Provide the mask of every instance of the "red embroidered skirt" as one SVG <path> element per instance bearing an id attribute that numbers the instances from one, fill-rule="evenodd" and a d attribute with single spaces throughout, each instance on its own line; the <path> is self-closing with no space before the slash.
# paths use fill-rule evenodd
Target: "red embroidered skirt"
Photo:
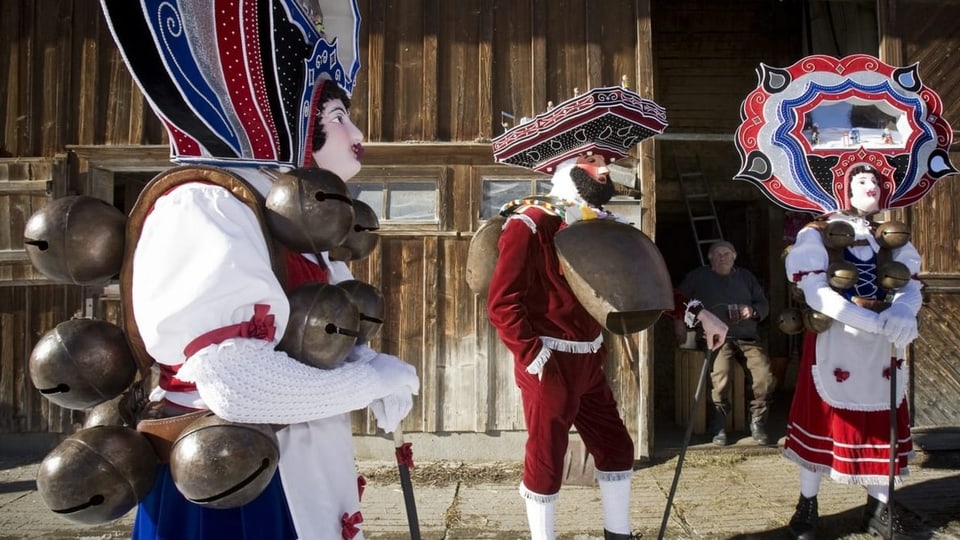
<path id="1" fill-rule="evenodd" d="M 808 333 L 805 337 L 796 388 L 788 419 L 785 456 L 804 467 L 829 475 L 838 482 L 863 485 L 887 485 L 890 471 L 890 411 L 859 411 L 834 408 L 826 403 L 817 392 L 812 373 L 816 347 L 816 334 Z M 909 422 L 909 413 L 905 399 L 897 408 L 897 457 L 895 468 L 895 475 L 907 474 L 907 462 L 913 451 Z"/>

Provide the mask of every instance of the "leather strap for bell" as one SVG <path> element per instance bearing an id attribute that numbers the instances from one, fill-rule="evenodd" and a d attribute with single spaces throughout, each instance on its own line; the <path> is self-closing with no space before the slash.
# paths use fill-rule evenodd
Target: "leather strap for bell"
<path id="1" fill-rule="evenodd" d="M 181 433 L 193 422 L 210 411 L 199 410 L 193 412 L 166 418 L 140 420 L 136 427 L 137 431 L 143 434 L 153 447 L 158 459 L 162 463 L 168 463 L 172 446 Z"/>
<path id="2" fill-rule="evenodd" d="M 854 304 L 866 309 L 879 313 L 890 307 L 891 303 L 880 300 L 854 296 L 849 299 Z"/>

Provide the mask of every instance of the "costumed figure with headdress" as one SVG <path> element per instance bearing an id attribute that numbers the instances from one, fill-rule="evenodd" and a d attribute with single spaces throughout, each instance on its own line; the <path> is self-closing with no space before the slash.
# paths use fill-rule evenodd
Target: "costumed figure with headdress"
<path id="1" fill-rule="evenodd" d="M 894 483 L 907 473 L 912 447 L 905 394 L 908 377 L 905 349 L 918 336 L 917 315 L 921 305 L 920 256 L 909 239 L 909 230 L 904 223 L 873 221 L 879 211 L 911 205 L 929 191 L 937 180 L 956 171 L 947 158 L 952 132 L 941 114 L 939 96 L 921 83 L 916 66 L 893 68 L 868 55 L 855 55 L 841 59 L 812 55 L 784 70 L 763 65 L 758 69 L 761 85 L 745 99 L 736 142 L 744 164 L 736 178 L 756 183 L 771 199 L 789 209 L 821 214 L 800 231 L 785 257 L 786 274 L 799 306 L 783 312 L 779 326 L 787 333 L 805 332 L 796 389 L 788 420 L 784 455 L 800 465 L 800 499 L 789 527 L 796 538 L 816 538 L 820 479 L 824 474 L 839 482 L 865 486 L 868 494 L 863 527 L 888 538 L 891 522 L 894 538 L 910 538 L 909 526 L 888 503 Z M 820 125 L 820 139 L 816 145 L 803 134 L 802 118 L 811 118 Z M 891 147 L 883 131 L 889 124 L 896 124 L 898 145 Z M 856 143 L 843 138 L 843 132 L 855 129 L 862 134 Z"/>
<path id="2" fill-rule="evenodd" d="M 353 279 L 343 257 L 336 261 L 328 253 L 343 246 L 360 213 L 343 184 L 360 170 L 362 134 L 349 119 L 349 99 L 358 69 L 359 12 L 355 0 L 313 2 L 301 0 L 155 1 L 102 0 L 104 13 L 129 69 L 169 133 L 173 161 L 182 165 L 155 178 L 144 190 L 130 216 L 121 287 L 131 344 L 160 368 L 159 384 L 149 397 L 167 422 L 192 411 L 210 411 L 225 422 L 276 428 L 280 469 L 260 494 L 239 506 L 215 502 L 223 497 L 188 463 L 178 475 L 178 453 L 238 453 L 228 441 L 203 439 L 187 444 L 182 433 L 174 439 L 169 465 L 162 466 L 153 487 L 139 506 L 133 538 L 299 538 L 303 539 L 362 538 L 359 492 L 362 487 L 355 468 L 349 412 L 371 406 L 381 428 L 392 432 L 410 409 L 419 383 L 414 367 L 393 356 L 378 353 L 357 339 L 358 310 L 350 299 L 331 285 Z"/>
<path id="3" fill-rule="evenodd" d="M 605 539 L 633 539 L 629 518 L 630 488 L 635 450 L 602 367 L 608 352 L 603 342 L 603 328 L 622 334 L 645 329 L 664 311 L 674 307 L 669 275 L 657 249 L 641 232 L 602 207 L 615 195 L 607 164 L 626 155 L 635 143 L 666 128 L 664 109 L 624 88 L 597 88 L 562 103 L 493 139 L 494 154 L 498 160 L 552 175 L 550 194 L 515 200 L 504 205 L 495 224 L 496 258 L 488 281 L 473 290 L 487 295 L 489 320 L 514 358 L 515 381 L 520 390 L 528 435 L 520 493 L 525 501 L 532 539 L 553 540 L 555 507 L 564 474 L 563 467 L 570 427 L 575 426 L 588 451 L 593 455 L 603 504 Z M 631 305 L 596 308 L 586 297 L 601 298 L 608 296 L 626 297 Z M 626 294 L 604 294 L 621 287 L 629 289 Z"/>

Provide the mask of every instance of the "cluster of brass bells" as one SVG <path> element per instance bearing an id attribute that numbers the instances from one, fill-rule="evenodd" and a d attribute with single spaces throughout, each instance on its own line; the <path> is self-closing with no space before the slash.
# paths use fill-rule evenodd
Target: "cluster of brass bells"
<path id="1" fill-rule="evenodd" d="M 783 333 L 791 335 L 806 331 L 820 333 L 828 329 L 832 322 L 831 318 L 804 305 L 803 294 L 796 284 L 790 283 L 789 288 L 792 297 L 800 306 L 785 309 L 778 318 L 778 326 Z M 887 261 L 877 266 L 877 283 L 880 288 L 889 292 L 898 290 L 907 284 L 911 278 L 911 274 L 907 266 L 897 261 Z M 874 237 L 881 249 L 893 250 L 902 247 L 910 241 L 910 229 L 905 223 L 892 221 L 880 224 L 875 230 Z M 822 231 L 824 246 L 830 250 L 842 250 L 853 245 L 855 240 L 855 233 L 853 227 L 845 221 L 834 221 L 827 224 Z M 837 261 L 829 264 L 827 271 L 827 282 L 836 292 L 844 291 L 856 285 L 859 272 L 854 264 L 846 261 Z M 789 246 L 783 253 L 784 258 L 789 251 Z"/>
<path id="2" fill-rule="evenodd" d="M 37 481 L 39 494 L 49 508 L 66 519 L 87 525 L 115 520 L 133 509 L 151 488 L 160 458 L 148 439 L 136 430 L 138 401 L 137 365 L 122 328 L 102 320 L 74 319 L 62 323 L 41 337 L 28 359 L 31 382 L 48 400 L 64 408 L 88 411 L 82 428 L 55 447 L 41 463 Z M 199 505 L 221 508 L 237 507 L 256 498 L 273 477 L 279 454 L 276 437 L 271 426 L 230 423 L 211 413 L 191 423 L 174 442 L 169 457 L 173 481 L 184 496 Z M 374 210 L 362 202 L 350 199 L 344 182 L 332 172 L 321 169 L 296 169 L 278 176 L 266 197 L 264 214 L 272 236 L 292 251 L 311 253 L 329 252 L 332 260 L 351 261 L 369 256 L 378 244 L 379 221 Z M 56 282 L 81 285 L 102 285 L 119 275 L 125 250 L 127 215 L 102 200 L 86 196 L 68 196 L 50 202 L 33 214 L 24 225 L 24 247 L 35 269 Z M 384 320 L 384 297 L 374 286 L 353 280 L 337 285 L 309 285 L 290 295 L 291 320 L 280 347 L 305 364 L 327 369 L 342 361 L 352 345 L 370 340 Z"/>

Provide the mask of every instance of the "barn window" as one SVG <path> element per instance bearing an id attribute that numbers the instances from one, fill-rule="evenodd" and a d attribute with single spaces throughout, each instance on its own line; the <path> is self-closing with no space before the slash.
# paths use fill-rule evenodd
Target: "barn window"
<path id="1" fill-rule="evenodd" d="M 426 168 L 386 167 L 364 167 L 359 174 L 347 183 L 350 196 L 367 204 L 375 211 L 383 228 L 406 228 L 410 226 L 428 226 L 435 229 L 443 223 L 440 208 L 443 169 L 438 167 Z"/>
<path id="2" fill-rule="evenodd" d="M 535 195 L 546 195 L 550 190 L 551 185 L 548 177 L 535 177 L 504 178 L 494 177 L 484 177 L 482 181 L 481 206 L 480 216 L 481 220 L 486 220 L 496 216 L 500 208 L 509 201 Z"/>

